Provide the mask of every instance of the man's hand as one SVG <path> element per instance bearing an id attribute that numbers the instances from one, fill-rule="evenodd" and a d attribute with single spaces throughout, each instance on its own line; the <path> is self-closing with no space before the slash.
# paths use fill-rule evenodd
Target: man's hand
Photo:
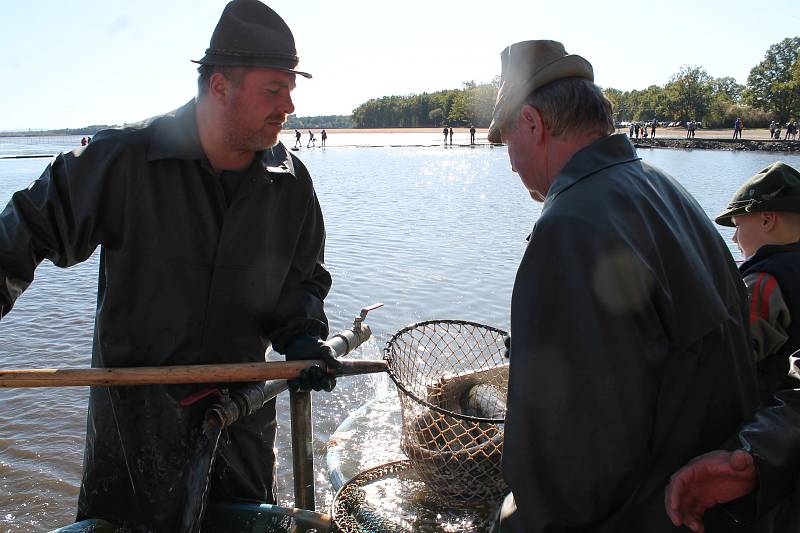
<path id="1" fill-rule="evenodd" d="M 341 368 L 341 364 L 336 358 L 333 349 L 325 344 L 321 339 L 307 334 L 302 334 L 292 338 L 286 345 L 286 361 L 307 360 L 313 360 L 318 359 L 324 361 L 329 369 Z M 319 391 L 323 390 L 330 392 L 335 387 L 336 381 L 335 377 L 324 372 L 320 366 L 316 365 L 302 371 L 298 379 L 288 381 L 289 388 L 294 391 L 302 391 L 306 392 L 312 390 Z"/>
<path id="2" fill-rule="evenodd" d="M 667 514 L 676 527 L 683 525 L 698 533 L 702 533 L 704 529 L 702 518 L 705 511 L 714 506 L 740 498 L 754 490 L 757 484 L 757 474 L 753 458 L 749 453 L 743 450 L 730 451 L 716 450 L 695 458 L 673 475 L 665 491 L 665 505 Z"/>
<path id="3" fill-rule="evenodd" d="M 320 366 L 316 364 L 301 371 L 300 376 L 296 379 L 287 380 L 287 384 L 292 392 L 310 392 L 310 390 L 331 392 L 335 388 L 336 382 L 336 377 L 326 373 Z"/>

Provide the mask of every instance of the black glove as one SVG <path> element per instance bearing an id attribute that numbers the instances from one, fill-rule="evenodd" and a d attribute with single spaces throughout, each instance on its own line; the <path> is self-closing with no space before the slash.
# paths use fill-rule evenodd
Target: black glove
<path id="1" fill-rule="evenodd" d="M 308 360 L 322 359 L 330 369 L 340 368 L 341 364 L 336 358 L 333 349 L 325 344 L 321 339 L 307 334 L 302 334 L 291 338 L 287 344 L 285 356 L 287 361 Z M 336 381 L 335 377 L 324 372 L 320 366 L 315 365 L 302 371 L 298 379 L 289 380 L 288 384 L 291 390 L 306 392 L 312 390 L 319 391 L 324 390 L 330 392 L 335 387 Z"/>
<path id="2" fill-rule="evenodd" d="M 505 346 L 505 350 L 504 354 L 506 358 L 510 358 L 511 346 L 511 338 L 510 334 L 504 335 L 504 338 L 503 338 Z"/>

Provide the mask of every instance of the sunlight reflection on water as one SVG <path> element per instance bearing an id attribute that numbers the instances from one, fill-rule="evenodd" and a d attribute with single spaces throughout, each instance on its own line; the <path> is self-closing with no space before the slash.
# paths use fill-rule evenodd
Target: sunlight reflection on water
<path id="1" fill-rule="evenodd" d="M 328 230 L 326 259 L 335 283 L 325 304 L 333 332 L 348 327 L 362 306 L 381 301 L 385 307 L 370 314 L 368 322 L 376 336 L 357 355 L 364 358 L 380 358 L 384 343 L 395 332 L 410 323 L 434 318 L 471 320 L 506 329 L 514 276 L 529 234 L 541 206 L 532 202 L 509 167 L 505 147 L 359 148 L 333 146 L 327 149 L 303 150 L 298 154 L 312 172 Z M 46 531 L 73 520 L 81 471 L 87 391 L 81 388 L 0 390 L 0 529 L 12 532 Z M 84 264 L 65 270 L 46 262 L 37 270 L 35 282 L 0 325 L 0 358 L 5 368 L 89 366 L 99 257 L 97 253 Z M 747 177 L 779 158 L 800 168 L 800 155 L 666 150 L 643 150 L 640 156 L 673 174 L 695 195 L 710 217 L 720 212 L 735 189 Z M 395 391 L 385 378 L 341 378 L 333 395 L 315 394 L 314 444 L 318 507 L 328 506 L 333 494 L 328 486 L 325 459 L 328 440 L 346 416 L 376 394 L 388 406 L 396 406 Z M 4 205 L 13 193 L 40 175 L 47 159 L 0 160 L 0 200 Z M 284 504 L 293 502 L 287 397 L 279 399 L 279 499 Z M 356 461 L 361 469 L 388 461 L 398 449 L 384 442 L 366 440 Z M 392 412 L 387 410 L 374 424 L 392 424 Z M 731 230 L 719 228 L 730 247 Z M 387 144 L 387 138 L 377 135 L 372 141 Z M 390 142 L 403 143 L 402 136 L 392 136 Z M 61 148 L 36 145 L 36 150 Z M 440 139 L 433 133 L 431 144 Z"/>

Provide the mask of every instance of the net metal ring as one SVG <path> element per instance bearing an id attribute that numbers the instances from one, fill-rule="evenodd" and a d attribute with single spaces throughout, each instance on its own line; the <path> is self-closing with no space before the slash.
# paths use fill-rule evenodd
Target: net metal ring
<path id="1" fill-rule="evenodd" d="M 397 332 L 388 340 L 384 349 L 384 359 L 387 363 L 388 367 L 388 374 L 397 387 L 405 394 L 419 403 L 443 415 L 475 423 L 502 424 L 505 422 L 505 418 L 489 418 L 477 417 L 448 410 L 434 404 L 420 397 L 408 388 L 398 377 L 395 372 L 395 367 L 391 353 L 391 347 L 396 344 L 396 340 L 409 331 L 427 326 L 440 324 L 461 325 L 479 328 L 493 332 L 503 336 L 509 335 L 507 332 L 495 327 L 470 321 L 441 319 L 439 320 L 431 320 L 414 323 L 407 326 Z"/>

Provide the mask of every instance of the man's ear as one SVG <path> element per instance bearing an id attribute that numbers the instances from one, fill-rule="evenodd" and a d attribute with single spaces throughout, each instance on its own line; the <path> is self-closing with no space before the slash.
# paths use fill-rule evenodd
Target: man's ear
<path id="1" fill-rule="evenodd" d="M 522 107 L 521 114 L 522 122 L 521 126 L 529 129 L 532 133 L 536 142 L 540 142 L 544 136 L 544 126 L 542 117 L 540 111 L 536 108 L 527 104 Z"/>
<path id="2" fill-rule="evenodd" d="M 224 103 L 229 93 L 231 87 L 231 83 L 221 72 L 215 72 L 210 78 L 208 82 L 209 84 L 208 93 L 211 98 L 220 103 Z"/>

